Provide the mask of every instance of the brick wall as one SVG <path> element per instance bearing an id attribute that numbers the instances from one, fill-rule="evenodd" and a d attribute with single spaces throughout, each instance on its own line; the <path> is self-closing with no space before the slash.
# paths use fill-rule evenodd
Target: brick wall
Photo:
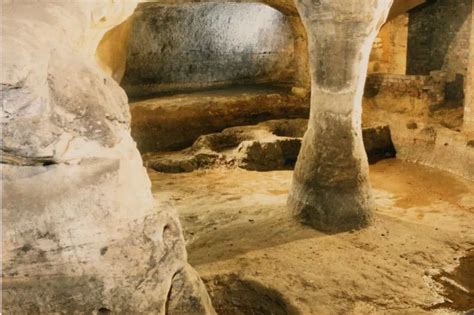
<path id="1" fill-rule="evenodd" d="M 433 70 L 443 70 L 464 76 L 467 72 L 469 52 L 469 39 L 471 31 L 472 9 L 472 0 L 438 0 L 436 1 L 431 1 L 411 11 L 409 17 L 408 53 L 407 62 L 407 74 L 428 74 Z"/>
<path id="2" fill-rule="evenodd" d="M 444 90 L 445 88 L 445 78 L 440 76 L 410 75 L 386 74 L 370 74 L 367 78 L 365 90 L 365 97 L 376 97 L 380 93 L 390 93 L 394 98 L 398 97 L 407 96 L 420 99 L 426 99 L 431 107 L 443 103 L 445 96 Z"/>

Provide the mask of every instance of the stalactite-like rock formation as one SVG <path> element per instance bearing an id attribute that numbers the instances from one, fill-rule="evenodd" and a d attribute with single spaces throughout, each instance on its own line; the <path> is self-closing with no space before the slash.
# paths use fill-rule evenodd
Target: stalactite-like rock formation
<path id="1" fill-rule="evenodd" d="M 361 122 L 361 104 L 368 61 L 372 44 L 380 27 L 385 20 L 391 5 L 392 0 L 359 0 L 355 1 L 335 0 L 298 0 L 297 6 L 308 34 L 309 42 L 309 54 L 312 83 L 311 111 L 308 129 L 305 135 L 295 171 L 292 190 L 289 199 L 289 206 L 301 221 L 318 229 L 333 232 L 342 231 L 366 226 L 370 222 L 372 213 L 367 160 L 362 141 Z"/>
<path id="2" fill-rule="evenodd" d="M 135 144 L 130 135 L 130 117 L 126 95 L 113 79 L 100 70 L 93 59 L 96 47 L 103 34 L 131 14 L 136 4 L 129 0 L 119 1 L 78 2 L 12 2 L 3 6 L 2 72 L 1 87 L 3 100 L 2 129 L 3 246 L 2 250 L 3 268 L 3 311 L 13 314 L 92 313 L 190 313 L 214 313 L 209 298 L 200 279 L 188 265 L 181 228 L 176 214 L 169 209 L 155 207 L 148 178 Z"/>

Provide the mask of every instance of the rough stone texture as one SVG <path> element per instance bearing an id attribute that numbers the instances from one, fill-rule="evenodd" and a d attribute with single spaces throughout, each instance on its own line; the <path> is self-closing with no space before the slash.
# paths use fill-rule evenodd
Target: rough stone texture
<path id="1" fill-rule="evenodd" d="M 239 167 L 250 170 L 265 171 L 287 169 L 292 167 L 296 161 L 301 145 L 301 139 L 283 138 L 272 141 L 249 141 L 241 143 L 238 149 L 239 160 L 238 158 Z"/>
<path id="2" fill-rule="evenodd" d="M 392 140 L 390 127 L 386 125 L 378 125 L 380 126 L 369 127 L 363 128 L 363 133 L 364 147 L 368 156 L 368 160 L 370 164 L 376 163 L 378 161 L 383 159 L 396 157 L 397 153 L 395 149 Z"/>
<path id="3" fill-rule="evenodd" d="M 377 113 L 371 112 L 371 120 L 377 119 L 377 124 L 389 124 L 391 135 L 398 159 L 429 166 L 439 169 L 445 170 L 467 179 L 474 180 L 474 155 L 473 136 L 446 128 L 432 121 L 418 117 L 382 110 Z"/>
<path id="4" fill-rule="evenodd" d="M 470 179 L 474 179 L 474 149 L 469 144 L 473 137 L 462 128 L 463 120 L 463 108 L 446 99 L 446 86 L 451 78 L 442 72 L 432 72 L 431 76 L 409 76 L 380 74 L 368 76 L 364 101 L 364 117 L 363 122 L 364 126 L 383 125 L 389 125 L 393 143 L 397 152 L 397 158 L 449 171 L 460 176 Z"/>
<path id="5" fill-rule="evenodd" d="M 301 221 L 318 229 L 334 232 L 363 227 L 371 222 L 371 203 L 366 154 L 363 148 L 361 125 L 361 102 L 371 46 L 379 29 L 385 20 L 392 2 L 387 0 L 355 1 L 350 2 L 329 0 L 315 1 L 303 0 L 297 2 L 297 6 L 308 33 L 312 84 L 311 111 L 308 129 L 305 135 L 295 171 L 292 189 L 289 198 L 289 206 Z"/>
<path id="6" fill-rule="evenodd" d="M 138 97 L 165 91 L 206 88 L 234 84 L 275 83 L 292 84 L 294 75 L 294 40 L 290 21 L 281 12 L 262 4 L 239 4 L 231 3 L 221 4 L 209 3 L 205 4 L 165 5 L 153 3 L 140 4 L 135 14 L 129 41 L 126 71 L 122 84 L 130 97 Z"/>
<path id="7" fill-rule="evenodd" d="M 209 297 L 205 287 L 198 274 L 191 266 L 188 265 L 174 276 L 172 285 L 169 293 L 169 297 L 166 312 L 168 314 L 182 315 L 185 314 L 205 314 L 214 313 L 210 304 Z"/>
<path id="8" fill-rule="evenodd" d="M 306 130 L 308 123 L 307 119 L 284 119 L 266 121 L 257 125 L 233 127 L 226 129 L 221 132 L 200 136 L 191 147 L 178 152 L 159 152 L 143 154 L 144 162 L 146 166 L 157 171 L 167 173 L 178 173 L 191 172 L 197 170 L 223 166 L 232 168 L 237 166 L 243 169 L 259 171 L 286 170 L 294 168 L 301 146 L 302 139 Z M 369 158 L 369 162 L 374 163 L 384 158 L 394 157 L 396 153 L 391 138 L 390 129 L 386 126 L 376 126 L 363 129 L 364 144 Z"/>
<path id="9" fill-rule="evenodd" d="M 201 135 L 221 131 L 228 127 L 258 123 L 265 120 L 287 118 L 306 118 L 309 112 L 308 99 L 297 96 L 284 89 L 278 89 L 267 87 L 242 88 L 226 89 L 177 95 L 169 97 L 163 97 L 130 103 L 130 108 L 132 115 L 132 136 L 137 142 L 141 153 L 182 149 L 191 145 Z"/>
<path id="10" fill-rule="evenodd" d="M 472 0 L 441 0 L 428 3 L 417 8 L 410 12 L 409 20 L 408 55 L 407 74 L 420 74 L 425 75 L 434 70 L 442 70 L 457 73 L 465 76 L 467 69 L 469 50 L 469 41 L 471 29 L 472 9 Z"/>
<path id="11" fill-rule="evenodd" d="M 390 124 L 391 128 L 393 142 L 397 151 L 397 157 L 403 160 L 442 169 L 471 180 L 474 180 L 474 148 L 472 144 L 473 137 L 465 134 L 441 127 L 438 125 L 427 123 L 417 123 L 417 128 L 410 128 L 409 123 L 413 121 L 404 117 L 396 116 L 391 118 Z"/>
<path id="12" fill-rule="evenodd" d="M 368 76 L 365 89 L 364 97 L 375 99 L 380 107 L 400 112 L 409 112 L 421 115 L 427 115 L 432 110 L 442 107 L 445 102 L 445 88 L 447 83 L 451 79 L 442 73 L 434 76 L 425 76 L 385 74 L 373 74 Z"/>
<path id="13" fill-rule="evenodd" d="M 408 53 L 407 74 L 419 74 L 426 75 L 435 70 L 441 70 L 456 76 L 456 82 L 446 87 L 446 93 L 454 98 L 460 99 L 464 99 L 464 93 L 469 90 L 465 84 L 468 67 L 468 63 L 470 46 L 470 38 L 472 30 L 472 11 L 473 5 L 472 0 L 442 0 L 428 3 L 417 8 L 410 12 L 409 21 Z"/>
<path id="14" fill-rule="evenodd" d="M 103 34 L 131 14 L 136 3 L 125 1 L 75 2 L 16 2 L 3 4 L 2 70 L 1 85 L 3 101 L 2 124 L 2 166 L 3 215 L 2 246 L 3 273 L 2 278 L 3 312 L 10 314 L 51 314 L 61 313 L 76 314 L 105 313 L 163 313 L 193 307 L 199 313 L 212 313 L 213 309 L 199 279 L 189 270 L 181 228 L 175 213 L 167 208 L 156 209 L 150 189 L 150 183 L 135 144 L 130 135 L 130 117 L 126 95 L 111 77 L 100 71 L 94 60 L 94 52 Z M 197 302 L 189 306 L 191 299 Z"/>
<path id="15" fill-rule="evenodd" d="M 146 166 L 161 172 L 172 173 L 190 172 L 194 170 L 218 166 L 239 167 L 244 169 L 262 171 L 289 169 L 293 167 L 299 152 L 302 137 L 307 125 L 307 119 L 284 119 L 280 120 L 269 120 L 256 125 L 234 127 L 225 129 L 221 132 L 200 136 L 190 148 L 177 152 L 148 153 L 143 156 Z"/>

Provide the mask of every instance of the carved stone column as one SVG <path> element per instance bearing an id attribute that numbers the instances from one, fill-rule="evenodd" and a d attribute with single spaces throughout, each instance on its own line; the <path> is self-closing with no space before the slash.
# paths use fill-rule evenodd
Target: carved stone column
<path id="1" fill-rule="evenodd" d="M 371 222 L 372 211 L 368 173 L 368 163 L 362 140 L 361 123 L 361 105 L 369 57 L 372 44 L 391 7 L 392 0 L 297 0 L 297 6 L 308 34 L 309 42 L 309 57 L 312 85 L 311 112 L 308 127 L 294 174 L 292 190 L 289 199 L 289 205 L 293 212 L 302 222 L 320 230 L 334 232 L 364 227 Z"/>

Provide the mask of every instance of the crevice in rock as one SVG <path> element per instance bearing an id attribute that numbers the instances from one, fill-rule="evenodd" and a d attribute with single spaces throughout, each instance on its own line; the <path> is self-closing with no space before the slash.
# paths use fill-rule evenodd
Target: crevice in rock
<path id="1" fill-rule="evenodd" d="M 97 315 L 110 314 L 113 312 L 111 310 L 105 307 L 100 307 L 102 308 L 99 308 L 97 312 L 99 314 Z"/>
<path id="2" fill-rule="evenodd" d="M 168 290 L 165 303 L 165 314 L 170 314 L 170 304 L 172 296 L 173 291 L 173 287 L 174 281 L 177 275 L 180 271 L 178 271 L 174 273 L 171 279 L 171 284 Z"/>
<path id="3" fill-rule="evenodd" d="M 13 154 L 9 152 L 2 150 L 1 155 L 0 164 L 6 164 L 18 166 L 47 166 L 54 165 L 59 163 L 51 157 L 33 157 L 21 156 L 17 154 Z"/>

